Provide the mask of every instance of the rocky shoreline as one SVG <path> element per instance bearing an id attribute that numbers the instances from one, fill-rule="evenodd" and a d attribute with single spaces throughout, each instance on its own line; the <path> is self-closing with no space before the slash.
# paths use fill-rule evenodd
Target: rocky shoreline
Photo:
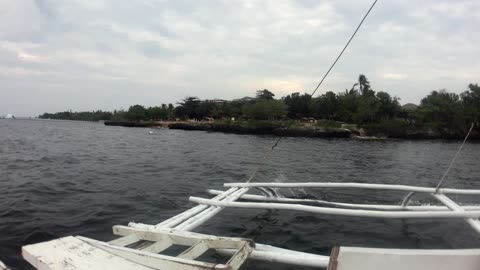
<path id="1" fill-rule="evenodd" d="M 198 123 L 194 124 L 188 123 L 173 123 L 167 127 L 171 129 L 194 130 L 199 130 L 213 132 L 219 132 L 241 134 L 250 134 L 263 135 L 268 134 L 280 136 L 299 137 L 308 137 L 331 138 L 350 138 L 352 134 L 351 130 L 338 128 L 293 128 L 287 129 L 283 127 L 268 126 L 262 127 L 249 128 L 238 125 L 215 124 L 207 123 Z"/>
<path id="2" fill-rule="evenodd" d="M 267 135 L 273 135 L 291 137 L 305 137 L 328 138 L 352 138 L 364 140 L 383 140 L 387 138 L 417 140 L 430 139 L 460 140 L 464 138 L 465 132 L 444 129 L 442 130 L 437 130 L 426 128 L 421 129 L 405 128 L 389 130 L 378 128 L 361 128 L 363 129 L 351 128 L 319 127 L 315 126 L 293 127 L 288 129 L 281 125 L 263 125 L 246 127 L 239 124 L 226 124 L 211 122 L 156 122 L 152 121 L 148 122 L 110 121 L 103 123 L 108 126 L 141 127 L 162 127 L 171 129 L 190 130 L 213 132 L 218 132 L 240 134 Z M 480 131 L 474 130 L 470 136 L 470 140 L 480 140 Z"/>

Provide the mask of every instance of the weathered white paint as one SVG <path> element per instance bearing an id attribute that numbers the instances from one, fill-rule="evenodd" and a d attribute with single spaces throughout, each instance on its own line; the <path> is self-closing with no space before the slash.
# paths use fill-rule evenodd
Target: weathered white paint
<path id="1" fill-rule="evenodd" d="M 262 244 L 256 243 L 255 248 L 248 258 L 264 261 L 275 262 L 294 265 L 313 267 L 323 268 L 328 265 L 329 256 L 320 255 L 284 249 Z M 114 228 L 123 228 L 121 229 L 130 228 L 135 230 L 142 229 L 140 230 L 159 231 L 165 231 L 165 229 L 155 227 L 154 225 L 143 224 L 139 223 L 129 223 L 128 227 L 122 226 L 114 226 Z M 220 253 L 229 255 L 233 255 L 236 251 L 235 249 L 215 249 Z M 113 229 L 115 234 L 124 235 L 131 233 L 132 232 L 127 230 L 123 231 Z"/>
<path id="2" fill-rule="evenodd" d="M 136 263 L 136 267 L 147 267 L 145 268 L 131 268 L 127 269 L 177 269 L 181 270 L 204 269 L 238 269 L 247 258 L 288 264 L 300 266 L 319 267 L 326 267 L 330 257 L 294 251 L 254 243 L 245 239 L 220 237 L 189 232 L 207 221 L 226 207 L 293 210 L 335 215 L 387 218 L 463 218 L 480 234 L 480 222 L 474 218 L 480 217 L 480 206 L 460 206 L 442 194 L 480 194 L 480 190 L 440 189 L 439 194 L 431 194 L 446 206 L 421 206 L 354 204 L 315 200 L 283 198 L 274 198 L 257 195 L 246 194 L 251 187 L 299 187 L 342 188 L 359 188 L 433 193 L 435 188 L 417 187 L 398 185 L 364 184 L 360 183 L 234 183 L 224 185 L 233 187 L 224 192 L 213 190 L 208 192 L 218 195 L 212 199 L 207 199 L 191 197 L 190 200 L 201 204 L 154 226 L 145 224 L 130 223 L 129 227 L 123 226 L 114 226 L 113 230 L 115 234 L 123 236 L 108 243 L 82 237 L 77 238 L 92 247 L 88 250 L 97 252 L 106 251 L 113 257 L 127 259 L 131 263 Z M 218 265 L 193 261 L 211 247 L 221 253 L 233 255 L 227 265 Z M 177 257 L 154 254 L 164 250 L 174 244 L 192 246 Z M 374 256 L 364 255 L 364 258 L 376 258 L 383 254 L 392 257 L 392 261 L 398 260 L 398 257 L 409 255 L 409 250 L 401 250 L 402 254 L 397 254 L 391 250 L 386 253 L 375 253 L 373 249 L 368 249 Z M 462 261 L 463 255 L 455 251 L 444 256 L 453 256 L 463 264 L 467 265 L 476 256 L 467 256 Z M 352 269 L 382 269 L 382 263 L 368 264 L 363 268 L 358 268 L 359 264 L 343 265 Z M 420 258 L 407 258 L 414 262 L 422 261 L 424 256 L 425 265 L 436 260 L 429 258 L 437 254 L 423 254 Z M 301 202 L 316 203 L 337 207 L 354 208 L 348 209 L 292 204 Z M 154 242 L 138 246 L 134 249 L 124 247 L 142 240 L 146 240 Z M 255 203 L 235 202 L 240 198 L 261 201 L 274 202 L 272 203 Z M 37 257 L 29 258 L 41 266 L 44 259 Z M 349 248 L 341 248 L 346 255 Z M 392 269 L 389 262 L 385 267 Z M 417 268 L 432 270 L 438 268 Z M 42 269 L 59 269 L 61 268 L 38 268 Z M 339 267 L 341 258 L 347 258 L 339 256 Z M 64 267 L 60 269 L 77 269 Z M 348 263 L 352 259 L 345 259 Z M 338 268 L 337 270 L 350 270 Z M 363 256 L 355 255 L 359 258 Z"/>
<path id="3" fill-rule="evenodd" d="M 323 268 L 327 267 L 329 260 L 329 256 L 320 255 L 307 253 L 285 249 L 280 248 L 267 245 L 261 244 L 256 243 L 256 247 L 253 251 L 249 257 L 249 259 L 270 262 L 300 266 L 319 268 Z M 220 254 L 229 255 L 234 254 L 235 250 L 229 249 L 216 249 Z"/>
<path id="4" fill-rule="evenodd" d="M 149 267 L 135 263 L 124 258 L 120 257 L 101 249 L 95 247 L 73 236 L 70 236 L 54 240 L 37 244 L 29 245 L 22 247 L 22 254 L 23 258 L 36 268 L 40 270 L 68 270 L 91 269 L 120 270 L 149 270 L 154 269 Z"/>
<path id="5" fill-rule="evenodd" d="M 140 240 L 135 234 L 131 234 L 121 238 L 118 238 L 109 242 L 109 244 L 119 246 L 127 246 L 137 242 Z"/>
<path id="6" fill-rule="evenodd" d="M 279 183 L 259 182 L 257 183 L 225 183 L 224 186 L 227 187 L 246 187 L 250 188 L 259 187 L 290 188 L 360 188 L 364 189 L 385 190 L 391 190 L 428 193 L 435 193 L 436 189 L 427 187 L 421 187 L 402 185 L 377 184 L 359 183 L 347 183 L 325 182 L 317 182 L 295 183 Z M 437 193 L 442 194 L 452 194 L 475 195 L 480 195 L 480 190 L 472 189 L 462 189 L 440 188 Z"/>
<path id="7" fill-rule="evenodd" d="M 212 201 L 208 199 L 194 197 L 190 197 L 190 200 L 197 203 L 217 206 L 222 207 L 247 208 L 256 209 L 265 209 L 288 210 L 300 211 L 313 213 L 333 215 L 367 217 L 384 218 L 453 218 L 476 218 L 480 217 L 480 211 L 478 210 L 464 212 L 442 211 L 383 211 L 371 210 L 349 209 L 344 209 L 312 206 L 296 204 L 272 203 L 262 203 L 240 202 L 232 202 Z"/>
<path id="8" fill-rule="evenodd" d="M 133 234 L 135 234 L 139 239 L 151 241 L 160 241 L 169 240 L 171 243 L 180 245 L 191 246 L 203 241 L 211 248 L 231 248 L 238 249 L 242 247 L 244 242 L 251 242 L 251 240 L 242 238 L 221 237 L 217 236 L 196 233 L 174 229 L 161 228 L 157 228 L 153 226 L 149 228 L 141 227 L 143 228 L 135 228 L 127 226 L 115 225 L 113 229 L 114 234 L 123 236 Z"/>
<path id="9" fill-rule="evenodd" d="M 155 226 L 167 228 L 171 228 L 176 226 L 184 221 L 201 212 L 208 208 L 208 206 L 204 205 L 199 205 L 197 206 L 185 211 L 182 213 L 164 221 L 156 225 Z M 221 200 L 229 196 L 233 193 L 239 189 L 240 188 L 230 188 L 230 189 L 217 195 L 216 197 L 212 198 L 212 200 Z"/>
<path id="10" fill-rule="evenodd" d="M 0 270 L 9 270 L 9 269 L 1 260 L 0 263 Z"/>
<path id="11" fill-rule="evenodd" d="M 223 208 L 212 206 L 203 205 L 199 205 L 194 207 L 159 224 L 154 227 L 169 228 L 175 227 L 184 230 L 192 230 L 207 221 L 212 217 L 220 212 Z M 249 190 L 246 188 L 239 189 L 237 188 L 232 188 L 211 199 L 214 200 L 219 200 L 232 201 L 238 199 L 238 197 L 247 192 Z M 125 246 L 131 244 L 131 237 L 133 237 L 128 235 L 111 241 L 109 242 L 120 246 Z M 163 244 L 158 244 L 150 248 L 149 249 L 147 244 L 147 250 L 155 251 L 158 248 L 163 248 Z"/>
<path id="12" fill-rule="evenodd" d="M 244 242 L 242 247 L 240 247 L 230 259 L 226 264 L 231 266 L 231 270 L 238 270 L 241 266 L 248 258 L 251 253 L 252 253 L 254 246 L 252 245 L 248 242 Z"/>
<path id="13" fill-rule="evenodd" d="M 139 249 L 146 252 L 159 253 L 165 250 L 174 244 L 170 241 L 166 240 L 163 241 L 161 241 L 155 242 L 150 245 L 145 246 L 142 248 Z"/>
<path id="14" fill-rule="evenodd" d="M 222 269 L 227 270 L 230 268 L 225 265 L 208 263 L 169 256 L 142 251 L 118 246 L 114 246 L 107 243 L 79 236 L 77 238 L 93 246 L 106 251 L 117 256 L 124 258 L 132 262 L 155 269 L 166 269 L 185 270 L 208 269 L 215 269 L 219 270 Z"/>
<path id="15" fill-rule="evenodd" d="M 204 242 L 206 241 L 201 241 L 196 244 L 192 246 L 177 256 L 178 257 L 180 258 L 191 259 L 193 260 L 200 256 L 209 249 L 208 245 Z"/>
<path id="16" fill-rule="evenodd" d="M 283 198 L 281 197 L 269 197 L 260 195 L 247 194 L 240 196 L 240 199 L 271 202 L 299 203 L 315 203 L 334 206 L 338 206 L 347 208 L 364 209 L 389 210 L 395 210 L 402 211 L 400 210 L 419 211 L 435 211 L 448 210 L 449 208 L 445 206 L 428 205 L 410 206 L 392 205 L 370 204 L 356 204 L 335 202 L 322 200 L 308 199 Z M 480 210 L 480 206 L 476 205 L 462 205 L 461 207 L 465 210 Z M 215 190 L 206 190 L 211 194 L 221 194 L 222 191 Z"/>
<path id="17" fill-rule="evenodd" d="M 214 206 L 202 212 L 197 215 L 192 217 L 181 224 L 175 227 L 176 228 L 182 230 L 189 231 L 193 230 L 201 225 L 217 214 L 225 208 L 222 207 Z M 244 194 L 250 190 L 247 188 L 242 188 L 222 200 L 222 202 L 231 202 L 236 200 Z"/>
<path id="18" fill-rule="evenodd" d="M 221 237 L 201 234 L 165 228 L 157 228 L 153 226 L 150 228 L 141 228 L 137 229 L 124 226 L 113 226 L 113 233 L 124 236 L 135 235 L 138 239 L 143 240 L 162 242 L 166 242 L 169 244 L 191 246 L 177 257 L 179 259 L 186 259 L 191 261 L 199 256 L 209 249 L 235 249 L 235 253 L 227 264 L 232 269 L 237 269 L 248 257 L 256 245 L 249 239 Z M 123 254 L 128 251 L 138 254 L 149 254 L 143 251 L 133 251 L 129 249 L 122 248 L 93 240 L 86 239 L 85 241 L 90 241 L 93 245 L 106 249 L 110 252 L 123 256 L 134 256 L 129 254 Z M 134 255 L 135 262 L 137 257 Z"/>
<path id="19" fill-rule="evenodd" d="M 432 194 L 433 198 L 434 197 L 444 204 L 450 209 L 453 211 L 460 212 L 464 212 L 465 210 L 446 196 L 442 194 Z M 464 220 L 478 233 L 480 233 L 480 221 L 477 220 L 472 218 L 468 218 Z"/>
<path id="20" fill-rule="evenodd" d="M 340 247 L 337 262 L 336 270 L 368 270 L 377 269 L 400 270 L 476 270 L 480 269 L 480 249 L 466 250 L 432 250 L 390 249 L 362 248 L 354 247 Z"/>

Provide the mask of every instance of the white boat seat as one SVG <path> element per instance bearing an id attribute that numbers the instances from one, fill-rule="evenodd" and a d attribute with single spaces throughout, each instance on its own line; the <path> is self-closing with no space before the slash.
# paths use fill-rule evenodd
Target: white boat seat
<path id="1" fill-rule="evenodd" d="M 372 248 L 350 247 L 335 247 L 331 253 L 329 264 L 327 270 L 388 270 L 476 270 L 480 269 L 480 249 L 449 249 L 441 250 L 437 249 L 433 250 L 425 249 L 392 249 Z"/>
<path id="2" fill-rule="evenodd" d="M 115 226 L 114 230 L 118 233 L 126 236 L 107 243 L 79 236 L 69 236 L 42 243 L 24 246 L 22 250 L 22 256 L 37 269 L 53 270 L 68 269 L 103 269 L 107 270 L 136 269 L 140 270 L 155 269 L 197 270 L 201 269 L 218 270 L 238 270 L 243 263 L 249 256 L 256 244 L 252 241 L 247 239 L 210 236 L 180 231 L 166 230 L 162 232 L 145 230 L 136 230 L 122 226 Z M 224 265 L 195 260 L 209 249 L 229 249 L 234 251 L 233 256 Z M 156 254 L 174 244 L 188 247 L 185 251 L 176 256 Z M 152 245 L 140 245 L 135 248 L 126 247 L 140 241 L 150 241 Z"/>

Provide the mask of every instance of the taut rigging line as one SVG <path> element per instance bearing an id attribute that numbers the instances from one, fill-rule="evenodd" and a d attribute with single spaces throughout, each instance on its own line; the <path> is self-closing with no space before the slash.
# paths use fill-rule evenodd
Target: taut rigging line
<path id="1" fill-rule="evenodd" d="M 375 0 L 367 11 L 366 13 L 345 45 L 338 55 L 335 60 L 327 71 L 322 78 L 316 87 L 313 91 L 311 95 L 312 97 L 316 93 L 327 77 L 347 48 L 353 39 L 356 35 L 362 25 L 376 4 L 378 0 Z M 264 155 L 259 164 L 247 180 L 246 182 L 250 182 L 254 178 L 256 174 L 263 165 L 264 161 L 268 159 L 273 151 L 281 141 L 282 137 L 278 137 L 274 144 L 272 146 Z M 292 119 L 286 128 L 287 130 L 291 127 L 294 122 Z"/>

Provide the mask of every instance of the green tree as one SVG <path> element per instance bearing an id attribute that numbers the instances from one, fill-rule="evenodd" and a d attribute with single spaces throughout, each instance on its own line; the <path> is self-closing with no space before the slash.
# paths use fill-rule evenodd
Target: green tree
<path id="1" fill-rule="evenodd" d="M 461 95 L 460 94 L 464 109 L 464 115 L 467 122 L 467 123 L 471 123 L 473 122 L 478 123 L 480 120 L 480 86 L 477 84 L 469 84 L 468 86 L 469 90 L 464 92 Z"/>
<path id="2" fill-rule="evenodd" d="M 242 106 L 247 103 L 241 102 L 233 101 L 231 102 L 229 102 L 226 106 L 226 111 L 228 116 L 231 117 L 238 117 L 242 116 Z M 248 103 L 250 102 L 246 102 Z M 254 103 L 253 101 L 252 103 Z"/>
<path id="3" fill-rule="evenodd" d="M 183 99 L 175 109 L 175 114 L 180 117 L 182 118 L 199 119 L 199 115 L 201 100 L 196 97 L 188 97 L 184 99 Z"/>
<path id="4" fill-rule="evenodd" d="M 462 104 L 458 95 L 454 93 L 449 93 L 444 90 L 439 91 L 432 91 L 427 97 L 423 98 L 417 112 L 417 118 L 424 123 L 432 123 L 438 126 L 452 128 L 464 128 L 464 119 L 462 109 Z"/>
<path id="5" fill-rule="evenodd" d="M 163 120 L 167 119 L 168 114 L 167 109 L 165 104 L 162 104 L 162 107 L 157 106 L 148 108 L 148 116 L 153 120 Z"/>
<path id="6" fill-rule="evenodd" d="M 256 98 L 258 99 L 269 100 L 273 100 L 275 95 L 275 94 L 266 89 L 262 89 L 264 90 L 257 90 L 256 93 Z"/>
<path id="7" fill-rule="evenodd" d="M 111 120 L 113 117 L 113 113 L 100 110 L 96 110 L 98 111 L 93 111 L 75 112 L 69 111 L 53 113 L 43 113 L 45 114 L 39 116 L 39 118 L 48 119 L 70 120 L 89 121 Z"/>
<path id="8" fill-rule="evenodd" d="M 312 95 L 306 94 L 300 95 L 300 93 L 296 92 L 283 98 L 283 99 L 285 103 L 288 107 L 288 116 L 292 118 L 296 118 L 303 117 L 310 115 L 310 103 L 312 99 Z"/>
<path id="9" fill-rule="evenodd" d="M 111 120 L 114 121 L 124 121 L 128 118 L 126 117 L 127 113 L 125 110 L 121 109 L 122 110 L 114 110 Z"/>
<path id="10" fill-rule="evenodd" d="M 210 116 L 216 119 L 218 118 L 231 117 L 237 117 L 241 115 L 241 103 L 240 105 L 236 102 L 223 102 L 221 103 L 213 103 L 209 108 L 209 116 Z"/>
<path id="11" fill-rule="evenodd" d="M 335 120 L 337 116 L 339 108 L 339 99 L 337 95 L 331 91 L 329 91 L 324 94 L 312 100 L 310 109 L 312 113 L 315 117 L 324 119 Z"/>
<path id="12" fill-rule="evenodd" d="M 360 74 L 358 79 L 358 83 L 361 95 L 364 96 L 374 95 L 374 91 L 372 90 L 371 89 L 370 83 L 365 75 L 361 74 Z"/>
<path id="13" fill-rule="evenodd" d="M 126 118 L 129 120 L 135 121 L 146 120 L 148 111 L 142 106 L 140 105 L 135 105 L 130 107 L 126 114 Z"/>
<path id="14" fill-rule="evenodd" d="M 362 124 L 366 123 L 370 123 L 378 121 L 378 117 L 377 119 L 379 108 L 379 103 L 374 95 L 367 94 L 365 95 L 361 95 L 358 99 L 357 107 L 357 111 L 355 115 L 354 116 L 354 120 L 356 123 L 360 123 Z"/>
<path id="15" fill-rule="evenodd" d="M 250 103 L 242 105 L 242 113 L 244 117 L 248 119 L 265 120 L 271 120 L 284 118 L 287 114 L 287 105 L 283 101 L 279 100 L 259 100 L 251 105 Z"/>
<path id="16" fill-rule="evenodd" d="M 377 92 L 376 97 L 378 104 L 378 112 L 377 110 L 378 117 L 376 118 L 383 120 L 394 118 L 400 111 L 401 107 L 400 108 L 399 100 L 396 96 L 392 98 L 387 92 L 379 91 L 381 92 Z"/>
<path id="17" fill-rule="evenodd" d="M 353 122 L 358 110 L 359 97 L 360 97 L 358 91 L 352 88 L 351 90 L 344 90 L 346 91 L 337 95 L 338 99 L 338 109 L 337 113 L 338 117 L 338 120 L 346 122 Z"/>
<path id="18" fill-rule="evenodd" d="M 174 105 L 170 103 L 169 102 L 167 109 L 167 119 L 172 120 L 176 118 L 175 109 Z"/>

